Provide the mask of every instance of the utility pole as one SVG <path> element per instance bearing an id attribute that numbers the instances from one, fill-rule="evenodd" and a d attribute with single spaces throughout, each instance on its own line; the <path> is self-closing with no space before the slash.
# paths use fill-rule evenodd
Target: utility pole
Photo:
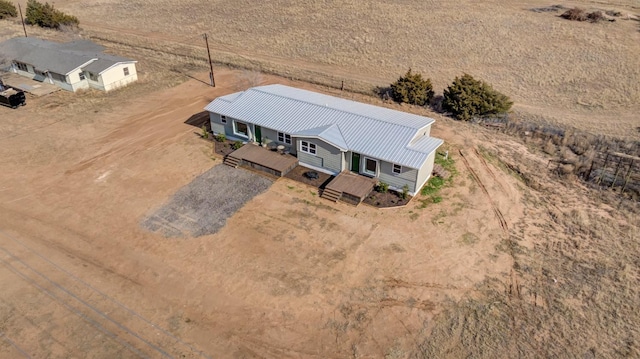
<path id="1" fill-rule="evenodd" d="M 206 33 L 203 35 L 206 43 L 207 49 L 208 57 L 210 68 L 210 76 L 211 86 L 214 87 L 215 87 L 215 82 L 213 68 L 212 63 L 209 46 L 208 41 L 208 37 Z"/>
<path id="2" fill-rule="evenodd" d="M 20 4 L 18 2 L 18 5 L 20 13 L 22 24 L 25 36 L 25 37 L 29 37 L 27 35 L 26 28 Z"/>

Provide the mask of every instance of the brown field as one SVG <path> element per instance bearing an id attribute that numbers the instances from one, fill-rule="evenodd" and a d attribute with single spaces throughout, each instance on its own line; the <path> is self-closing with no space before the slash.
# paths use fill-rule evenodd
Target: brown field
<path id="1" fill-rule="evenodd" d="M 90 2 L 67 0 L 57 1 L 56 5 L 78 16 L 87 34 L 118 43 L 147 47 L 196 57 L 204 64 L 202 33 L 210 33 L 214 60 L 285 74 L 338 86 L 343 79 L 349 86 L 368 91 L 372 85 L 387 85 L 410 67 L 432 78 L 436 91 L 440 91 L 457 76 L 466 72 L 485 80 L 516 100 L 515 111 L 526 117 L 542 117 L 548 121 L 585 129 L 596 133 L 637 139 L 640 107 L 640 60 L 640 21 L 618 19 L 615 23 L 576 23 L 559 18 L 557 13 L 534 13 L 528 9 L 551 5 L 544 1 L 404 1 L 400 2 L 351 0 L 338 2 L 320 1 L 303 4 L 288 0 L 280 0 L 258 3 L 254 1 L 146 0 L 139 1 L 109 0 Z M 575 1 L 562 4 L 566 6 L 576 5 L 589 9 L 617 10 L 625 14 L 640 15 L 640 6 L 633 0 L 614 1 Z"/>
<path id="2" fill-rule="evenodd" d="M 259 7 L 250 1 L 92 1 L 57 1 L 55 5 L 80 17 L 82 35 L 94 37 L 115 52 L 140 59 L 140 82 L 111 94 L 59 92 L 43 98 L 29 98 L 27 106 L 18 110 L 0 109 L 0 357 L 99 358 L 133 357 L 246 358 L 441 358 L 639 357 L 640 243 L 639 205 L 605 190 L 590 189 L 571 176 L 560 177 L 547 168 L 549 158 L 537 145 L 470 124 L 456 122 L 424 109 L 388 104 L 363 94 L 349 93 L 290 79 L 295 78 L 338 86 L 341 79 L 358 92 L 389 83 L 409 66 L 432 77 L 438 90 L 463 70 L 487 80 L 516 100 L 516 115 L 636 141 L 640 95 L 640 23 L 632 20 L 597 24 L 571 22 L 527 9 L 551 4 L 538 1 L 433 2 L 325 1 L 303 6 L 291 1 L 270 1 Z M 315 188 L 284 178 L 235 213 L 219 233 L 195 238 L 168 238 L 145 230 L 139 223 L 194 178 L 222 162 L 196 128 L 184 123 L 217 96 L 263 83 L 285 83 L 436 117 L 433 135 L 444 139 L 458 171 L 452 186 L 442 190 L 440 204 L 418 195 L 405 207 L 381 210 L 364 205 L 353 207 L 319 199 Z M 211 34 L 215 60 L 263 72 L 217 67 L 215 90 L 198 80 L 207 78 L 200 32 Z M 571 3 L 638 14 L 637 1 Z M 20 34 L 21 27 L 14 21 L 0 21 L 0 39 Z M 57 39 L 72 38 L 79 33 L 57 33 L 28 28 L 31 34 Z"/>

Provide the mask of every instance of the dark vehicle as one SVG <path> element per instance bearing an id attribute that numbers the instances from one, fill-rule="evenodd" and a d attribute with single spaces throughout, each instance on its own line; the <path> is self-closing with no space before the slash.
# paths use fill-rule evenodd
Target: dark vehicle
<path id="1" fill-rule="evenodd" d="M 3 84 L 0 79 L 0 104 L 10 107 L 14 109 L 18 107 L 18 106 L 22 106 L 26 105 L 26 99 L 25 95 L 23 91 Z"/>

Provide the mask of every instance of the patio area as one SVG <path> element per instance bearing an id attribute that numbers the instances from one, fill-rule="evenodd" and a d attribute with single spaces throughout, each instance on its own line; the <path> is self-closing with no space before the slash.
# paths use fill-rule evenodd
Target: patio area
<path id="1" fill-rule="evenodd" d="M 375 179 L 345 171 L 336 176 L 331 182 L 327 184 L 322 194 L 322 197 L 334 201 L 341 200 L 345 202 L 357 205 L 372 191 L 378 180 Z"/>
<path id="2" fill-rule="evenodd" d="M 285 175 L 295 168 L 298 164 L 298 159 L 293 155 L 267 149 L 251 144 L 247 144 L 231 153 L 225 157 L 224 163 L 232 167 L 245 166 L 274 175 L 274 176 L 281 177 Z"/>
<path id="3" fill-rule="evenodd" d="M 17 74 L 9 72 L 3 72 L 2 77 L 5 84 L 19 89 L 24 91 L 30 94 L 38 97 L 46 95 L 61 90 L 60 88 L 55 85 L 47 83 L 36 81 L 27 77 L 21 76 Z"/>

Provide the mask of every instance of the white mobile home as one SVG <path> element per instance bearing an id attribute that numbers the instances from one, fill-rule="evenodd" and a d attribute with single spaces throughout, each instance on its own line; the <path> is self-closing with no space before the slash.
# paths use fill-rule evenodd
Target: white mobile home
<path id="1" fill-rule="evenodd" d="M 10 61 L 9 71 L 39 81 L 54 84 L 65 90 L 74 92 L 80 89 L 94 88 L 103 91 L 107 91 L 124 86 L 137 80 L 136 61 L 121 57 L 103 53 L 104 47 L 87 40 L 79 40 L 66 43 L 58 43 L 40 39 L 20 37 L 7 40 L 0 44 L 0 54 Z"/>

